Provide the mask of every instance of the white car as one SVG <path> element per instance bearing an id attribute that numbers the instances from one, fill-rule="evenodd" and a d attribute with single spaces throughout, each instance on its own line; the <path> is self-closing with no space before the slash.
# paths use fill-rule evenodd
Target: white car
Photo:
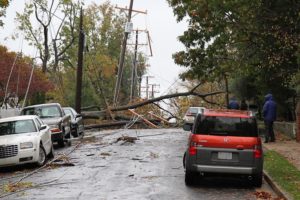
<path id="1" fill-rule="evenodd" d="M 39 118 L 38 116 L 29 115 L 23 116 L 12 117 L 0 119 L 0 166 L 9 166 L 22 164 L 29 163 L 35 163 L 39 166 L 45 165 L 47 156 L 54 157 L 53 151 L 53 147 L 51 139 L 51 132 L 48 125 L 44 124 Z"/>
<path id="2" fill-rule="evenodd" d="M 198 113 L 203 113 L 205 109 L 205 107 L 189 107 L 186 113 L 183 118 L 184 124 L 193 124 L 194 122 L 194 120 Z"/>

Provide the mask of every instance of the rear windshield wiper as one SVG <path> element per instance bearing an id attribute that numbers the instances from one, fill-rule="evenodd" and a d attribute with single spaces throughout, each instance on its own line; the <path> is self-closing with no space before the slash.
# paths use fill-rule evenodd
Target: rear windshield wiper
<path id="1" fill-rule="evenodd" d="M 210 135 L 228 135 L 228 132 L 211 132 Z"/>

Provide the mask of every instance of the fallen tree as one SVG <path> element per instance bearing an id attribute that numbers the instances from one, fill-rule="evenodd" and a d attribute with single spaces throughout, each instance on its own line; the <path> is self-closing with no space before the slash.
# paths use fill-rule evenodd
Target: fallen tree
<path id="1" fill-rule="evenodd" d="M 171 116 L 176 118 L 172 113 L 166 110 L 159 106 L 156 102 L 162 101 L 166 99 L 169 99 L 184 96 L 196 96 L 201 98 L 206 102 L 211 103 L 209 104 L 220 105 L 218 104 L 210 101 L 206 99 L 207 97 L 220 94 L 225 93 L 225 91 L 220 91 L 203 94 L 197 92 L 196 89 L 202 84 L 200 83 L 190 90 L 186 92 L 177 93 L 165 95 L 158 97 L 131 104 L 117 107 L 112 107 L 108 106 L 107 109 L 94 111 L 84 111 L 80 114 L 86 119 L 92 119 L 107 118 L 116 119 L 119 117 L 117 116 L 112 116 L 112 112 L 122 111 L 126 111 L 132 109 L 138 108 L 149 104 L 152 104 L 158 107 L 163 110 L 168 112 Z M 102 128 L 113 127 L 120 127 L 130 123 L 130 120 L 124 120 L 118 121 L 114 120 L 109 122 L 98 124 L 93 124 L 85 126 L 86 129 Z M 91 106 L 87 108 L 83 108 L 82 110 L 88 110 L 94 108 L 100 109 L 99 108 L 98 106 Z M 142 119 L 138 119 L 138 120 L 133 123 L 142 123 Z M 143 121 L 147 120 L 145 117 Z M 106 116 L 109 114 L 111 116 Z M 155 121 L 149 120 L 153 122 Z"/>
<path id="2" fill-rule="evenodd" d="M 165 95 L 158 97 L 150 99 L 145 100 L 141 102 L 133 103 L 133 104 L 116 107 L 110 107 L 110 111 L 112 112 L 128 110 L 129 109 L 133 109 L 144 106 L 149 104 L 153 104 L 159 101 L 166 99 L 174 98 L 184 96 L 197 96 L 201 98 L 206 102 L 213 104 L 218 105 L 218 104 L 214 102 L 210 102 L 210 101 L 206 99 L 207 97 L 220 94 L 225 93 L 225 91 L 220 91 L 203 94 L 196 92 L 196 89 L 202 84 L 200 83 L 197 85 L 189 91 L 185 92 L 171 94 Z M 82 112 L 83 117 L 86 118 L 94 118 L 103 116 L 107 113 L 107 109 L 99 111 L 94 111 Z"/>

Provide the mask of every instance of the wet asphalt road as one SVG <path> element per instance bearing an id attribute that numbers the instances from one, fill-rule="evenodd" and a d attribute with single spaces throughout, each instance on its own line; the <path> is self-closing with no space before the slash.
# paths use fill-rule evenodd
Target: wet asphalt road
<path id="1" fill-rule="evenodd" d="M 200 199 L 207 200 L 220 199 L 227 200 L 256 199 L 255 193 L 256 189 L 251 186 L 246 179 L 234 178 L 205 178 L 197 185 L 193 187 L 186 187 L 184 181 L 184 172 L 182 164 L 182 158 L 187 142 L 187 133 L 179 129 L 149 129 L 145 130 L 116 130 L 96 132 L 91 132 L 86 134 L 94 137 L 88 137 L 81 142 L 78 147 L 73 149 L 80 141 L 73 141 L 71 147 L 56 148 L 56 155 L 67 154 L 72 151 L 74 151 L 54 166 L 43 169 L 26 178 L 22 182 L 30 185 L 30 189 L 15 193 L 6 193 L 0 190 L 0 196 L 7 195 L 2 199 L 80 199 L 85 200 L 94 199 L 101 200 L 120 199 L 141 200 L 145 199 L 149 200 L 169 200 L 174 199 L 187 200 Z M 23 166 L 10 170 L 10 172 L 0 171 L 0 186 L 2 188 L 10 182 L 15 182 L 25 175 L 25 172 L 37 169 L 30 166 Z M 121 141 L 116 142 L 118 138 L 126 135 L 140 138 L 133 143 Z M 268 192 L 273 193 L 265 182 L 261 189 Z M 63 165 L 67 160 L 75 166 Z"/>

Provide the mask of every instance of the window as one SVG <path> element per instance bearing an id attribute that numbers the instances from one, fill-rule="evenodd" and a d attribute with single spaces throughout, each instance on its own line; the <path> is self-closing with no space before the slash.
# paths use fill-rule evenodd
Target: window
<path id="1" fill-rule="evenodd" d="M 66 115 L 70 115 L 73 120 L 75 118 L 73 113 L 71 109 L 64 109 L 64 111 Z"/>
<path id="2" fill-rule="evenodd" d="M 197 118 L 196 123 L 194 128 L 194 132 L 195 134 L 216 135 L 233 136 L 252 137 L 258 137 L 256 121 L 254 118 L 245 118 L 231 117 L 209 116 L 203 116 Z"/>
<path id="3" fill-rule="evenodd" d="M 40 107 L 42 106 L 37 107 L 27 108 L 22 111 L 22 115 L 36 115 L 40 117 L 41 118 L 47 118 L 56 117 L 60 117 L 61 115 L 60 109 L 57 106 L 53 105 L 55 106 L 50 106 Z"/>
<path id="4" fill-rule="evenodd" d="M 32 119 L 27 119 L 29 120 L 20 120 L 16 121 L 4 122 L 0 123 L 0 136 L 2 135 L 6 135 L 19 134 L 24 133 L 37 132 L 36 127 Z"/>
<path id="5" fill-rule="evenodd" d="M 40 121 L 36 118 L 35 120 L 37 125 L 38 130 L 40 130 L 41 125 L 42 125 Z"/>

